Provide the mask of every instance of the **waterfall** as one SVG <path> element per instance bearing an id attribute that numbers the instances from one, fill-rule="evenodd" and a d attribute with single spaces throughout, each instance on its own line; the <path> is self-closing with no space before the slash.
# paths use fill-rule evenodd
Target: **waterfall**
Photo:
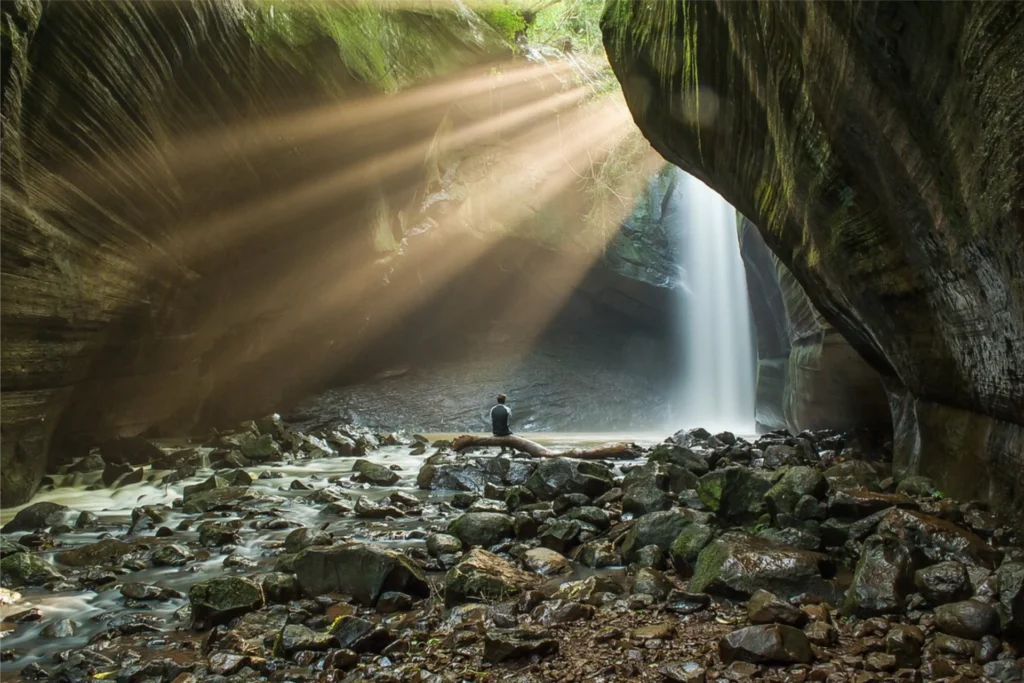
<path id="1" fill-rule="evenodd" d="M 727 429 L 739 434 L 752 434 L 754 430 L 754 355 L 748 296 L 737 236 L 736 210 L 714 191 L 697 179 L 680 171 L 675 198 L 674 224 L 680 279 L 676 320 L 680 350 L 680 376 L 672 408 L 673 428 L 702 426 L 712 431 Z"/>

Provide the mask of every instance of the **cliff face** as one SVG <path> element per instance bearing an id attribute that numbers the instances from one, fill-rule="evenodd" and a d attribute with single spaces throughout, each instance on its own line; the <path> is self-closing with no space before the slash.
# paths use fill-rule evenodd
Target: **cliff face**
<path id="1" fill-rule="evenodd" d="M 400 126 L 384 115 L 355 130 L 338 106 L 431 75 L 508 56 L 504 46 L 484 38 L 479 25 L 470 18 L 397 11 L 387 16 L 386 32 L 403 46 L 376 46 L 399 62 L 411 43 L 418 47 L 414 64 L 372 63 L 373 45 L 349 57 L 329 28 L 311 29 L 315 15 L 275 29 L 256 3 L 192 2 L 3 3 L 2 380 L 2 496 L 5 506 L 23 502 L 31 495 L 51 453 L 66 456 L 82 435 L 94 440 L 146 431 L 176 433 L 242 406 L 251 411 L 272 407 L 282 394 L 325 368 L 283 366 L 282 358 L 321 357 L 340 326 L 351 326 L 354 307 L 305 305 L 337 284 L 341 273 L 360 272 L 349 284 L 350 304 L 379 283 L 386 270 L 371 265 L 380 255 L 370 196 L 400 207 L 426 173 L 422 163 L 398 173 L 353 168 L 383 138 L 398 146 L 430 138 L 451 102 L 423 106 L 425 116 Z M 352 181 L 324 185 L 347 172 Z"/>
<path id="2" fill-rule="evenodd" d="M 985 494 L 998 504 L 1022 510 L 1024 495 L 1024 250 L 1019 249 L 1024 231 L 1024 111 L 1024 11 L 1019 3 L 943 3 L 927 4 L 856 2 L 768 3 L 649 2 L 613 0 L 604 17 L 605 44 L 635 119 L 658 152 L 714 187 L 757 225 L 766 243 L 792 273 L 821 314 L 886 381 L 893 407 L 897 470 L 928 473 L 957 497 Z"/>

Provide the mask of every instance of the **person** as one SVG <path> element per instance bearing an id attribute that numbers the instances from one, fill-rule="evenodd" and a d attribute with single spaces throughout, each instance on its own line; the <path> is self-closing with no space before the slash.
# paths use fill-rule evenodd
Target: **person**
<path id="1" fill-rule="evenodd" d="M 495 436 L 506 436 L 513 435 L 509 428 L 511 411 L 506 404 L 507 397 L 504 393 L 497 396 L 497 404 L 491 409 L 490 414 L 492 426 L 492 434 Z"/>

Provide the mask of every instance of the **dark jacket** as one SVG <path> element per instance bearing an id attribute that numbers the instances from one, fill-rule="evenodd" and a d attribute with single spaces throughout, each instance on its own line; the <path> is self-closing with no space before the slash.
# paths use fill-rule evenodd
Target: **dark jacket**
<path id="1" fill-rule="evenodd" d="M 509 408 L 504 404 L 497 404 L 491 409 L 490 414 L 492 425 L 492 434 L 495 436 L 507 436 L 512 434 L 509 427 L 511 412 Z"/>

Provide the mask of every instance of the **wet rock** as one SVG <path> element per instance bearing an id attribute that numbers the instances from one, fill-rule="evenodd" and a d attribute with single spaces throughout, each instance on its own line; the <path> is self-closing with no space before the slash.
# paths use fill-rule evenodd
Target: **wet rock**
<path id="1" fill-rule="evenodd" d="M 1002 554 L 995 550 L 976 535 L 950 522 L 914 510 L 893 509 L 885 514 L 878 527 L 878 532 L 903 539 L 921 550 L 930 561 L 935 562 L 952 560 L 979 565 L 990 569 L 998 565 Z"/>
<path id="2" fill-rule="evenodd" d="M 199 492 L 185 496 L 182 510 L 187 514 L 196 514 L 211 511 L 234 509 L 244 502 L 266 498 L 264 494 L 256 488 L 244 486 L 225 486 Z"/>
<path id="3" fill-rule="evenodd" d="M 297 624 L 289 624 L 284 627 L 280 633 L 279 641 L 281 650 L 285 653 L 290 655 L 300 651 L 308 650 L 317 651 L 329 649 L 337 644 L 337 638 L 332 634 L 316 631 L 305 626 Z"/>
<path id="4" fill-rule="evenodd" d="M 820 647 L 829 647 L 835 645 L 839 640 L 839 634 L 836 628 L 832 624 L 824 622 L 814 622 L 805 627 L 804 632 L 808 639 L 811 643 Z"/>
<path id="5" fill-rule="evenodd" d="M 284 546 L 287 553 L 297 553 L 308 547 L 322 545 L 330 545 L 333 541 L 332 536 L 328 533 L 314 528 L 302 527 L 292 531 L 286 536 Z"/>
<path id="6" fill-rule="evenodd" d="M 634 552 L 632 564 L 640 568 L 651 568 L 660 570 L 665 568 L 665 554 L 663 549 L 656 545 L 647 545 Z"/>
<path id="7" fill-rule="evenodd" d="M 583 506 L 587 506 L 591 504 L 591 498 L 581 493 L 566 493 L 558 496 L 551 502 L 551 509 L 555 515 L 561 515 L 574 508 Z"/>
<path id="8" fill-rule="evenodd" d="M 260 585 L 267 603 L 283 604 L 301 597 L 302 590 L 294 574 L 279 572 L 268 572 L 251 576 L 252 580 Z"/>
<path id="9" fill-rule="evenodd" d="M 183 596 L 175 590 L 158 586 L 136 582 L 129 582 L 121 585 L 120 592 L 124 597 L 133 600 L 147 601 L 149 600 L 164 601 Z"/>
<path id="10" fill-rule="evenodd" d="M 486 662 L 497 663 L 534 656 L 541 657 L 557 654 L 559 649 L 558 642 L 549 631 L 540 629 L 519 628 L 507 630 L 492 629 L 485 632 L 483 657 Z"/>
<path id="11" fill-rule="evenodd" d="M 536 502 L 536 496 L 526 486 L 517 485 L 507 489 L 504 500 L 508 508 L 513 511 L 524 505 L 531 504 Z"/>
<path id="12" fill-rule="evenodd" d="M 137 483 L 142 480 L 142 468 L 133 468 L 131 465 L 122 463 L 107 463 L 103 471 L 102 478 L 102 482 L 104 486 L 117 488 L 132 483 Z"/>
<path id="13" fill-rule="evenodd" d="M 490 548 L 505 539 L 515 537 L 514 518 L 506 514 L 483 512 L 465 513 L 449 523 L 448 532 L 468 547 L 479 546 Z"/>
<path id="14" fill-rule="evenodd" d="M 644 515 L 652 512 L 666 510 L 672 507 L 671 499 L 668 494 L 658 488 L 646 486 L 635 486 L 626 490 L 622 501 L 623 511 L 637 515 Z"/>
<path id="15" fill-rule="evenodd" d="M 576 545 L 583 528 L 582 523 L 577 520 L 564 518 L 555 520 L 539 531 L 539 540 L 545 548 L 561 553 L 567 552 L 571 548 Z"/>
<path id="16" fill-rule="evenodd" d="M 593 568 L 599 568 L 622 565 L 622 558 L 611 542 L 607 541 L 593 541 L 585 543 L 581 546 L 577 556 L 577 561 L 585 566 Z"/>
<path id="17" fill-rule="evenodd" d="M 550 626 L 591 619 L 594 614 L 594 607 L 576 602 L 558 599 L 554 599 L 543 603 L 535 608 L 531 614 L 532 619 L 543 626 Z"/>
<path id="18" fill-rule="evenodd" d="M 354 474 L 353 478 L 359 482 L 373 484 L 379 486 L 391 486 L 399 482 L 401 477 L 398 473 L 385 466 L 363 459 L 359 459 L 354 462 L 352 470 Z"/>
<path id="19" fill-rule="evenodd" d="M 917 475 L 912 475 L 901 480 L 897 486 L 896 492 L 904 495 L 916 497 L 929 497 L 937 492 L 937 488 L 932 480 L 928 477 Z"/>
<path id="20" fill-rule="evenodd" d="M 931 658 L 943 655 L 966 659 L 973 655 L 975 642 L 971 640 L 955 636 L 940 633 L 930 642 L 926 650 Z"/>
<path id="21" fill-rule="evenodd" d="M 843 489 L 857 489 L 864 488 L 870 490 L 878 489 L 879 479 L 877 471 L 870 463 L 860 460 L 847 460 L 828 469 L 823 473 L 830 484 L 830 488 L 835 491 Z"/>
<path id="22" fill-rule="evenodd" d="M 75 635 L 78 625 L 77 623 L 69 619 L 59 619 L 48 623 L 40 633 L 40 637 L 57 639 L 60 638 L 69 638 Z"/>
<path id="23" fill-rule="evenodd" d="M 662 666 L 658 671 L 664 681 L 671 683 L 705 683 L 706 677 L 706 668 L 696 661 L 690 661 L 686 662 L 671 662 Z"/>
<path id="24" fill-rule="evenodd" d="M 333 592 L 345 593 L 352 596 L 355 601 L 366 606 L 373 606 L 382 593 L 391 590 L 400 591 L 419 597 L 430 597 L 430 586 L 422 572 L 410 559 L 398 552 L 375 544 L 350 543 L 331 547 L 318 546 L 307 548 L 298 554 L 294 561 L 294 572 L 304 592 L 311 597 Z"/>
<path id="25" fill-rule="evenodd" d="M 487 551 L 477 548 L 467 553 L 458 564 L 447 572 L 445 579 L 445 605 L 450 606 L 478 600 L 497 601 L 513 598 L 523 591 L 534 587 L 539 581 L 537 577 L 514 566 L 505 560 Z"/>
<path id="26" fill-rule="evenodd" d="M 37 555 L 31 555 L 27 553 L 15 553 L 0 560 L 0 587 L 7 588 L 15 588 L 19 586 L 41 586 L 52 581 L 57 581 L 64 579 L 48 562 Z"/>
<path id="27" fill-rule="evenodd" d="M 1007 617 L 1007 628 L 1012 632 L 1019 632 L 1024 630 L 1024 562 L 1007 562 L 1000 566 L 997 572 L 999 587 L 999 601 Z"/>
<path id="28" fill-rule="evenodd" d="M 175 544 L 167 544 L 159 547 L 152 552 L 152 561 L 155 566 L 171 566 L 178 567 L 183 566 L 193 559 L 194 555 L 186 546 Z"/>
<path id="29" fill-rule="evenodd" d="M 810 643 L 802 631 L 788 626 L 774 624 L 747 627 L 728 634 L 719 641 L 719 653 L 723 663 L 728 664 L 735 661 L 742 661 L 754 663 L 806 663 L 812 660 Z"/>
<path id="30" fill-rule="evenodd" d="M 552 576 L 571 572 L 571 562 L 561 554 L 547 548 L 536 548 L 527 551 L 523 558 L 524 565 L 528 570 L 543 576 Z"/>
<path id="31" fill-rule="evenodd" d="M 918 508 L 917 504 L 913 499 L 901 494 L 876 493 L 865 489 L 843 489 L 835 492 L 829 499 L 829 514 L 834 517 L 846 519 L 860 519 L 891 507 L 908 508 Z"/>
<path id="32" fill-rule="evenodd" d="M 240 524 L 236 521 L 226 522 L 207 521 L 200 524 L 198 528 L 200 544 L 207 547 L 219 547 L 227 545 L 234 545 L 240 543 L 239 528 Z"/>
<path id="33" fill-rule="evenodd" d="M 6 524 L 0 529 L 0 533 L 6 534 L 23 531 L 33 531 L 54 525 L 63 521 L 64 515 L 68 510 L 67 506 L 49 502 L 40 502 L 29 505 L 21 510 Z"/>
<path id="34" fill-rule="evenodd" d="M 941 563 L 916 571 L 914 578 L 914 584 L 923 596 L 933 605 L 941 605 L 947 603 L 966 599 L 972 595 L 972 589 L 969 575 L 964 565 L 956 561 L 950 561 Z"/>
<path id="35" fill-rule="evenodd" d="M 770 527 L 759 530 L 756 534 L 757 537 L 778 545 L 790 546 L 799 549 L 811 551 L 818 551 L 822 546 L 822 541 L 820 537 L 806 530 L 789 527 L 780 529 Z"/>
<path id="36" fill-rule="evenodd" d="M 1019 662 L 1011 660 L 1000 660 L 985 664 L 983 668 L 983 674 L 987 680 L 1002 682 L 1015 682 L 1024 681 L 1024 668 Z"/>
<path id="37" fill-rule="evenodd" d="M 552 597 L 556 599 L 568 600 L 592 604 L 599 594 L 607 593 L 620 594 L 624 591 L 619 584 L 609 577 L 605 576 L 591 576 L 586 579 L 562 583 Z"/>
<path id="38" fill-rule="evenodd" d="M 974 655 L 975 661 L 981 664 L 985 664 L 996 659 L 1002 650 L 1002 645 L 998 638 L 992 635 L 986 635 L 981 638 L 975 648 Z"/>
<path id="39" fill-rule="evenodd" d="M 775 623 L 798 627 L 802 627 L 808 620 L 807 614 L 791 604 L 765 590 L 758 590 L 750 598 L 747 605 L 748 618 L 752 624 L 768 624 Z"/>
<path id="40" fill-rule="evenodd" d="M 276 460 L 280 458 L 280 448 L 273 438 L 270 434 L 254 435 L 248 434 L 232 441 L 234 442 L 230 444 L 236 446 L 246 458 L 256 462 L 266 462 Z"/>
<path id="41" fill-rule="evenodd" d="M 443 555 L 459 553 L 463 549 L 462 541 L 457 537 L 447 534 L 432 534 L 426 538 L 426 546 L 428 553 L 431 557 L 439 557 Z"/>
<path id="42" fill-rule="evenodd" d="M 80 567 L 98 565 L 114 564 L 126 555 L 133 551 L 133 545 L 114 539 L 105 539 L 95 543 L 59 552 L 55 556 L 55 561 L 59 564 L 72 567 Z"/>
<path id="43" fill-rule="evenodd" d="M 711 603 L 711 599 L 709 595 L 701 593 L 693 593 L 677 590 L 671 590 L 666 599 L 666 609 L 677 614 L 692 614 L 703 610 L 709 607 Z"/>
<path id="44" fill-rule="evenodd" d="M 501 500 L 494 500 L 487 498 L 481 498 L 472 503 L 468 508 L 468 512 L 495 512 L 503 514 L 507 514 L 509 510 L 507 505 Z"/>
<path id="45" fill-rule="evenodd" d="M 102 471 L 105 467 L 105 463 L 102 457 L 99 453 L 91 453 L 77 460 L 67 468 L 67 472 L 72 473 L 88 473 Z"/>
<path id="46" fill-rule="evenodd" d="M 895 657 L 897 666 L 901 668 L 918 668 L 921 663 L 921 653 L 925 639 L 923 631 L 916 626 L 903 624 L 894 624 L 887 633 L 885 639 L 885 648 L 887 653 Z"/>
<path id="47" fill-rule="evenodd" d="M 834 563 L 826 555 L 774 544 L 747 534 L 731 532 L 714 541 L 700 552 L 689 587 L 693 591 L 747 598 L 761 588 L 786 599 L 805 593 L 827 594 L 825 582 L 834 572 Z"/>
<path id="48" fill-rule="evenodd" d="M 238 577 L 219 577 L 192 585 L 188 594 L 191 610 L 192 628 L 199 630 L 226 623 L 237 617 L 260 608 L 264 605 L 264 597 L 260 586 L 251 580 Z"/>
<path id="49" fill-rule="evenodd" d="M 894 614 L 902 611 L 907 597 L 913 589 L 914 565 L 910 548 L 899 539 L 889 536 L 875 536 L 867 538 L 857 566 L 852 584 L 847 592 L 843 607 L 844 613 L 862 617 L 884 614 Z"/>
<path id="50" fill-rule="evenodd" d="M 525 485 L 539 500 L 552 500 L 561 493 L 582 493 L 592 499 L 605 493 L 613 488 L 614 484 L 612 474 L 608 468 L 596 462 L 573 460 L 566 458 L 550 458 L 542 461 L 532 473 Z"/>
<path id="51" fill-rule="evenodd" d="M 648 460 L 654 462 L 670 464 L 683 468 L 698 476 L 706 474 L 709 469 L 707 462 L 687 447 L 668 443 L 656 445 L 650 452 Z"/>
<path id="52" fill-rule="evenodd" d="M 341 647 L 357 653 L 379 653 L 395 641 L 395 636 L 387 629 L 368 620 L 352 616 L 343 616 L 335 621 L 330 630 Z"/>
<path id="53" fill-rule="evenodd" d="M 377 611 L 382 614 L 389 614 L 408 611 L 412 609 L 413 603 L 412 597 L 405 593 L 393 591 L 390 591 L 382 594 L 378 600 L 376 607 Z"/>
<path id="54" fill-rule="evenodd" d="M 599 508 L 592 506 L 580 506 L 569 510 L 564 516 L 568 519 L 576 520 L 591 525 L 597 529 L 602 531 L 610 528 L 611 522 L 607 513 Z"/>
<path id="55" fill-rule="evenodd" d="M 893 655 L 887 653 L 877 652 L 873 652 L 866 656 L 864 662 L 865 670 L 871 672 L 891 672 L 898 668 L 897 658 Z"/>
<path id="56" fill-rule="evenodd" d="M 403 511 L 393 506 L 376 502 L 365 496 L 361 496 L 356 500 L 354 511 L 357 517 L 368 519 L 376 519 L 397 518 L 405 516 Z"/>
<path id="57" fill-rule="evenodd" d="M 695 566 L 700 553 L 714 538 L 714 530 L 709 525 L 698 523 L 693 523 L 684 528 L 672 543 L 669 549 L 669 553 L 676 571 L 687 576 L 691 575 Z"/>
<path id="58" fill-rule="evenodd" d="M 659 601 L 665 599 L 667 596 L 675 587 L 664 575 L 664 574 L 656 569 L 644 567 L 638 570 L 635 577 L 633 585 L 633 593 L 637 594 L 641 593 L 650 595 Z"/>
<path id="59" fill-rule="evenodd" d="M 99 525 L 99 518 L 95 515 L 87 510 L 83 510 L 75 521 L 75 528 L 80 529 L 93 528 L 91 527 Z"/>
<path id="60" fill-rule="evenodd" d="M 352 668 L 359 662 L 360 656 L 356 653 L 347 649 L 342 649 L 330 652 L 323 660 L 323 667 L 325 671 L 340 670 L 346 670 Z"/>
<path id="61" fill-rule="evenodd" d="M 623 481 L 622 487 L 627 493 L 631 490 L 640 488 L 655 489 L 674 493 L 697 488 L 698 482 L 698 477 L 686 468 L 674 464 L 649 460 L 645 465 L 634 468 L 628 472 Z"/>
<path id="62" fill-rule="evenodd" d="M 935 616 L 936 628 L 941 632 L 951 635 L 972 640 L 977 640 L 986 635 L 998 634 L 1000 630 L 1000 622 L 998 612 L 991 606 L 977 600 L 966 600 L 959 602 L 951 603 L 938 606 L 935 610 Z"/>
<path id="63" fill-rule="evenodd" d="M 828 482 L 821 472 L 813 468 L 804 466 L 790 467 L 769 490 L 765 493 L 764 498 L 772 515 L 776 516 L 780 513 L 794 513 L 798 503 L 804 496 L 810 496 L 815 500 L 824 496 L 828 491 Z"/>
<path id="64" fill-rule="evenodd" d="M 722 517 L 734 521 L 743 521 L 753 519 L 759 515 L 764 496 L 771 487 L 770 481 L 753 470 L 742 466 L 732 466 L 710 472 L 700 478 L 697 488 L 701 501 L 710 509 Z"/>
<path id="65" fill-rule="evenodd" d="M 29 552 L 29 548 L 5 536 L 0 536 L 0 558 L 19 553 Z"/>
<path id="66" fill-rule="evenodd" d="M 622 545 L 622 552 L 627 558 L 632 559 L 636 551 L 645 546 L 656 545 L 666 551 L 687 526 L 695 522 L 706 523 L 708 519 L 707 514 L 688 509 L 675 508 L 675 509 L 650 513 L 637 518 Z"/>

